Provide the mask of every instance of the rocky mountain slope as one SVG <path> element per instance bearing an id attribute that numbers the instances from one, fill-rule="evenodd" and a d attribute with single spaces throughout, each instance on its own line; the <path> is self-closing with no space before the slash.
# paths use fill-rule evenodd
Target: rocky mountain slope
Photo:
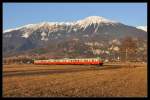
<path id="1" fill-rule="evenodd" d="M 92 56 L 97 54 L 99 55 L 103 53 L 107 53 L 106 54 L 110 52 L 109 48 L 116 48 L 113 50 L 119 50 L 119 45 L 121 45 L 120 42 L 124 37 L 129 36 L 135 39 L 135 40 L 139 39 L 144 42 L 140 43 L 139 43 L 142 47 L 143 45 L 142 43 L 146 43 L 147 39 L 147 32 L 144 31 L 135 27 L 126 25 L 122 23 L 110 20 L 102 17 L 96 16 L 91 16 L 84 19 L 72 22 L 45 22 L 34 24 L 30 24 L 13 29 L 5 30 L 3 33 L 3 55 L 6 56 L 10 56 L 20 54 L 26 54 L 31 55 L 38 54 L 42 55 L 61 56 L 65 57 L 74 56 Z"/>

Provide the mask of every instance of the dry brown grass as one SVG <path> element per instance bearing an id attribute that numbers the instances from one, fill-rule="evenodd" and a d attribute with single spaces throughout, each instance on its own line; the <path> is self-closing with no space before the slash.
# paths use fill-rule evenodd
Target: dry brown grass
<path id="1" fill-rule="evenodd" d="M 59 66 L 60 65 L 52 66 L 47 66 L 39 65 L 41 66 L 33 65 L 5 65 L 7 66 L 3 66 L 3 96 L 6 97 L 24 97 L 28 96 L 33 97 L 54 97 L 52 96 L 58 97 L 62 96 L 73 97 L 113 97 L 111 96 L 120 97 L 129 97 L 133 96 L 136 97 L 146 97 L 147 95 L 147 67 L 148 66 L 144 65 L 141 67 L 133 67 L 131 68 L 127 67 L 123 67 L 115 69 L 112 68 L 116 66 L 113 66 L 110 68 L 104 70 L 100 68 L 96 68 L 95 70 L 92 70 L 91 66 L 79 66 L 73 65 L 67 66 L 63 65 Z M 58 70 L 69 70 L 65 73 L 51 73 L 51 71 L 49 70 L 54 70 L 55 68 L 56 72 Z M 39 72 L 34 75 L 30 74 L 31 73 L 33 73 L 33 71 Z M 40 72 L 45 70 L 46 74 L 41 74 Z M 22 73 L 26 73 L 24 72 L 29 72 L 29 75 L 23 74 L 19 74 Z M 72 72 L 68 71 L 72 69 L 76 69 Z M 11 74 L 9 75 L 7 77 L 7 74 Z M 50 72 L 46 72 L 48 70 Z M 77 68 L 78 71 L 76 71 Z"/>

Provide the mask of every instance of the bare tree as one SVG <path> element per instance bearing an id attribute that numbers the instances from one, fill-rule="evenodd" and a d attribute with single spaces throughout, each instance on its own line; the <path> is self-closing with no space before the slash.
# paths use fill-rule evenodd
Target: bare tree
<path id="1" fill-rule="evenodd" d="M 125 61 L 128 61 L 129 57 L 128 58 L 129 55 L 127 54 L 136 53 L 137 48 L 137 44 L 136 43 L 132 38 L 133 37 L 126 36 L 128 37 L 123 38 L 121 42 L 122 42 L 121 49 L 122 52 L 125 52 Z"/>

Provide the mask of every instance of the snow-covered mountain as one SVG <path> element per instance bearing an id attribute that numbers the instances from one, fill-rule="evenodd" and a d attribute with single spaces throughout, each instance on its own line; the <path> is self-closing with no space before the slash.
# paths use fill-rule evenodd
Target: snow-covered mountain
<path id="1" fill-rule="evenodd" d="M 136 28 L 143 30 L 147 32 L 147 26 L 139 26 L 137 27 Z"/>
<path id="2" fill-rule="evenodd" d="M 8 54 L 16 52 L 16 53 L 20 52 L 27 51 L 38 48 L 47 47 L 45 48 L 54 49 L 55 47 L 55 51 L 59 50 L 57 48 L 63 46 L 66 41 L 75 40 L 83 42 L 95 41 L 99 43 L 103 42 L 103 44 L 106 42 L 117 38 L 118 39 L 128 36 L 147 39 L 147 33 L 144 31 L 135 27 L 126 25 L 119 22 L 114 21 L 107 19 L 103 17 L 95 16 L 91 16 L 84 19 L 76 21 L 70 22 L 43 22 L 35 24 L 30 24 L 22 26 L 17 28 L 5 30 L 3 33 L 3 48 L 4 54 Z M 59 48 L 64 50 L 65 46 L 64 45 L 63 48 Z"/>
<path id="3" fill-rule="evenodd" d="M 96 25 L 96 24 L 98 25 L 103 23 L 106 24 L 110 24 L 114 25 L 112 24 L 117 24 L 117 22 L 106 19 L 102 17 L 96 16 L 92 16 L 85 18 L 85 19 L 73 22 L 43 22 L 35 24 L 30 24 L 22 26 L 17 28 L 5 30 L 4 33 L 6 33 L 18 30 L 30 30 L 32 33 L 35 29 L 36 30 L 43 27 L 48 27 L 49 31 L 53 32 L 54 31 L 57 29 L 59 30 L 60 29 L 56 27 L 61 26 L 70 26 L 74 27 L 78 26 L 79 29 L 84 28 L 84 29 L 93 24 Z"/>

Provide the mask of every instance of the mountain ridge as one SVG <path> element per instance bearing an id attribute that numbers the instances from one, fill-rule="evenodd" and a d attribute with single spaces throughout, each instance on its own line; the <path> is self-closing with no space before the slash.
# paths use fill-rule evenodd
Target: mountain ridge
<path id="1" fill-rule="evenodd" d="M 50 26 L 53 25 L 83 25 L 87 24 L 100 23 L 118 23 L 115 21 L 109 20 L 103 17 L 97 16 L 91 16 L 84 18 L 85 19 L 70 22 L 50 22 L 44 21 L 39 23 L 31 24 L 24 25 L 20 27 L 16 28 L 8 29 L 4 30 L 3 34 L 4 33 L 9 32 L 15 30 L 21 29 L 22 28 L 26 28 L 39 27 L 44 25 L 45 24 Z"/>

